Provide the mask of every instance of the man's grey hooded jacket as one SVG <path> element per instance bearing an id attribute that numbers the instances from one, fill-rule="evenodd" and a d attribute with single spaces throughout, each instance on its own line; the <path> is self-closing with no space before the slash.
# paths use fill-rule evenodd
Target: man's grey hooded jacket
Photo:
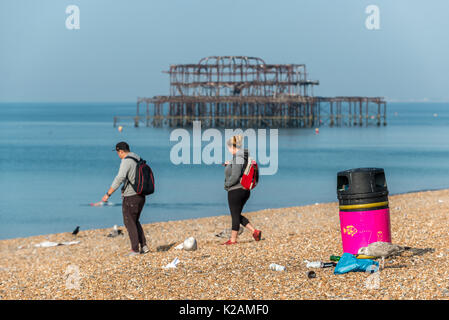
<path id="1" fill-rule="evenodd" d="M 128 178 L 130 182 L 134 183 L 135 180 L 136 168 L 137 163 L 132 159 L 127 159 L 125 158 L 121 160 L 120 167 L 118 173 L 113 182 L 111 186 L 114 190 L 118 189 L 121 184 L 126 182 L 126 178 Z M 123 192 L 124 197 L 135 195 L 137 194 L 134 189 L 129 182 Z M 140 160 L 140 156 L 130 151 L 127 156 L 132 157 L 139 161 Z"/>

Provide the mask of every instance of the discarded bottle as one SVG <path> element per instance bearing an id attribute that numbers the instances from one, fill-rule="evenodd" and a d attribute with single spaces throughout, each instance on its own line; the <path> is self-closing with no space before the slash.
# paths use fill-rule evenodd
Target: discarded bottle
<path id="1" fill-rule="evenodd" d="M 321 268 L 335 267 L 338 264 L 334 262 L 322 262 L 321 264 Z"/>
<path id="2" fill-rule="evenodd" d="M 322 263 L 321 261 L 314 261 L 310 262 L 306 260 L 306 267 L 309 268 L 320 268 Z"/>
<path id="3" fill-rule="evenodd" d="M 339 256 L 331 255 L 330 258 L 331 262 L 332 261 L 338 262 L 339 261 L 341 257 Z"/>
<path id="4" fill-rule="evenodd" d="M 307 263 L 306 267 L 309 268 L 322 268 L 335 267 L 337 263 L 335 262 L 328 262 L 314 261 L 312 262 L 306 261 Z"/>
<path id="5" fill-rule="evenodd" d="M 286 267 L 285 269 L 285 266 L 278 265 L 278 264 L 273 263 L 269 265 L 269 269 L 271 270 L 278 271 L 285 271 Z"/>

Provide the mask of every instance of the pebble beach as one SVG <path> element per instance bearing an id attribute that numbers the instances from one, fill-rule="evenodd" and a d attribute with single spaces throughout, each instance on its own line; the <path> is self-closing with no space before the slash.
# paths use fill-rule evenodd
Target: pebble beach
<path id="1" fill-rule="evenodd" d="M 243 300 L 264 299 L 296 300 L 301 299 L 364 299 L 368 300 L 391 299 L 438 299 L 449 300 L 449 190 L 439 190 L 389 196 L 392 242 L 404 246 L 427 249 L 423 254 L 415 255 L 406 251 L 400 256 L 386 259 L 385 268 L 374 274 L 355 272 L 335 276 L 332 268 L 309 269 L 304 261 L 329 261 L 329 256 L 342 254 L 338 208 L 337 202 L 243 213 L 254 226 L 263 231 L 262 240 L 256 243 L 247 229 L 240 235 L 238 245 L 220 246 L 225 240 L 214 235 L 230 227 L 230 215 L 189 220 L 162 222 L 143 225 L 150 252 L 132 257 L 125 256 L 129 251 L 129 238 L 123 225 L 124 236 L 107 237 L 112 229 L 83 230 L 83 225 L 76 237 L 71 232 L 4 240 L 0 240 L 0 299 L 96 299 L 164 299 L 239 299 Z M 193 252 L 174 248 L 189 237 L 195 237 L 199 248 Z M 44 241 L 61 242 L 80 241 L 74 244 L 51 247 L 35 247 Z M 286 271 L 273 271 L 268 268 L 272 262 L 286 267 Z M 163 269 L 176 258 L 180 259 L 176 268 Z M 317 277 L 308 279 L 306 273 L 312 269 Z M 152 214 L 150 209 L 144 209 L 143 214 Z"/>

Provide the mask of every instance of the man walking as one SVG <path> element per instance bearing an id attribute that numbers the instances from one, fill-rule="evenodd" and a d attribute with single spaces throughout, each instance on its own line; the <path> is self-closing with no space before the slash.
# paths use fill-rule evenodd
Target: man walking
<path id="1" fill-rule="evenodd" d="M 122 204 L 123 220 L 128 232 L 131 244 L 131 251 L 128 256 L 134 256 L 140 253 L 145 253 L 149 252 L 146 241 L 143 229 L 139 221 L 140 215 L 145 203 L 145 196 L 136 193 L 130 181 L 135 181 L 136 169 L 136 161 L 140 161 L 140 156 L 130 151 L 129 145 L 125 142 L 118 142 L 115 149 L 118 156 L 121 160 L 119 171 L 107 193 L 103 196 L 102 201 L 106 202 L 115 190 L 117 190 L 123 182 L 122 193 L 123 200 Z M 135 162 L 132 158 L 136 159 Z"/>

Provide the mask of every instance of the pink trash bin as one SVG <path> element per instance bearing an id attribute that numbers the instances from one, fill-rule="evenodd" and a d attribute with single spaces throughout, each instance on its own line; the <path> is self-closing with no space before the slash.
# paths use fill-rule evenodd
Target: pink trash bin
<path id="1" fill-rule="evenodd" d="M 391 242 L 391 234 L 390 217 L 388 203 L 388 191 L 385 178 L 384 170 L 377 168 L 360 168 L 339 172 L 337 176 L 337 191 L 340 210 L 339 215 L 343 252 L 357 254 L 359 249 L 377 241 Z"/>

